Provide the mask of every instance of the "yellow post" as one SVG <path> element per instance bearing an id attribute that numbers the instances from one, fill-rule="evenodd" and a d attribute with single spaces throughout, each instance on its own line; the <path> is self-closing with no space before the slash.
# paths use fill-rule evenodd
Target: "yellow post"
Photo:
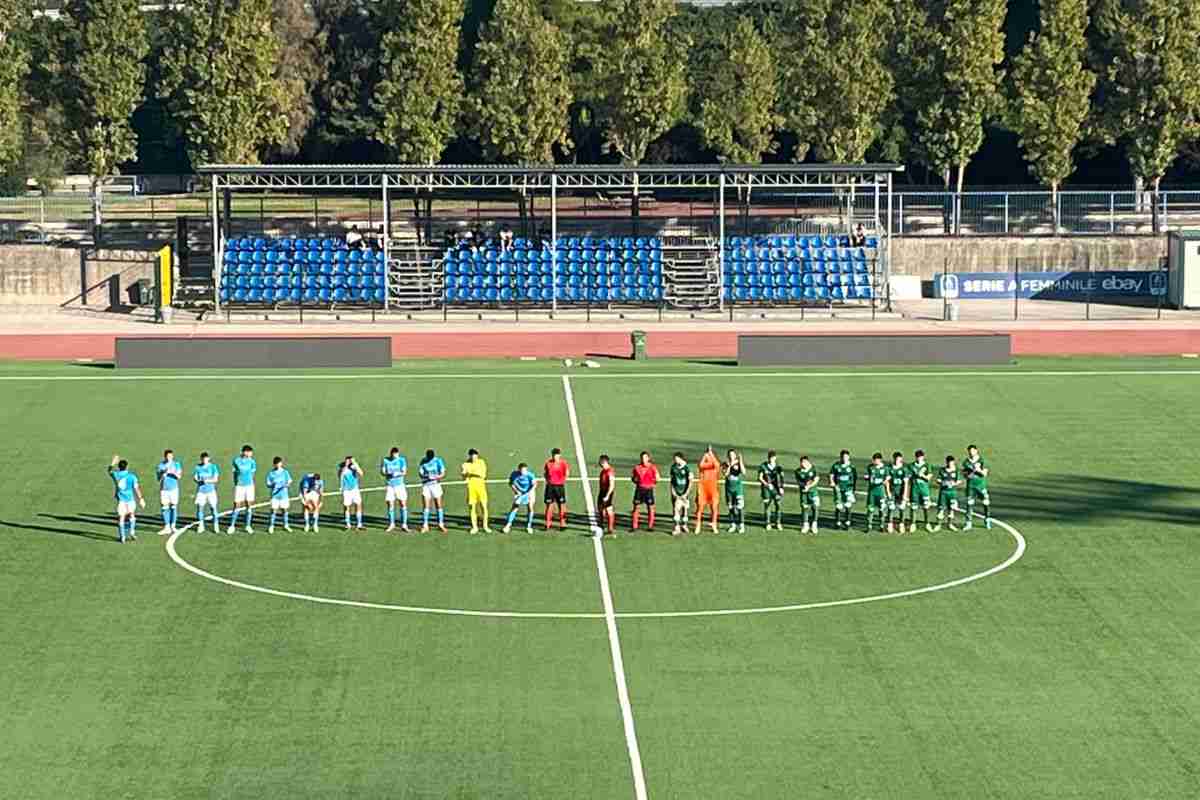
<path id="1" fill-rule="evenodd" d="M 173 269 L 172 250 L 169 244 L 158 250 L 159 264 L 159 308 L 170 306 L 173 296 Z"/>

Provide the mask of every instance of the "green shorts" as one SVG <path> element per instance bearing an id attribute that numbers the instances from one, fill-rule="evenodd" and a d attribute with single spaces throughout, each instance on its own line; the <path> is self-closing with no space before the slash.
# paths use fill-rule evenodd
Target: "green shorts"
<path id="1" fill-rule="evenodd" d="M 928 490 L 914 489 L 911 494 L 910 501 L 911 506 L 915 508 L 919 507 L 927 509 L 932 506 L 931 494 Z"/>
<path id="2" fill-rule="evenodd" d="M 903 495 L 892 495 L 889 500 L 891 509 L 904 509 L 908 505 Z"/>
<path id="3" fill-rule="evenodd" d="M 872 490 L 868 492 L 867 501 L 868 507 L 875 509 L 884 509 L 888 507 L 888 502 L 887 495 L 881 490 Z"/>
<path id="4" fill-rule="evenodd" d="M 853 506 L 857 502 L 853 489 L 843 489 L 839 487 L 834 489 L 835 501 L 836 505 L 841 506 Z"/>
<path id="5" fill-rule="evenodd" d="M 812 493 L 802 495 L 801 500 L 802 506 L 808 508 L 819 508 L 820 504 L 820 498 L 819 494 L 815 492 L 810 492 Z"/>
<path id="6" fill-rule="evenodd" d="M 744 494 L 737 494 L 727 493 L 725 499 L 727 507 L 731 509 L 745 509 L 745 498 Z"/>
<path id="7" fill-rule="evenodd" d="M 774 503 L 778 503 L 782 498 L 782 493 L 771 489 L 764 489 L 762 492 L 762 500 L 763 504 Z"/>
<path id="8" fill-rule="evenodd" d="M 968 501 L 973 501 L 978 500 L 987 505 L 990 501 L 988 490 L 986 487 L 968 487 L 967 493 Z"/>
<path id="9" fill-rule="evenodd" d="M 958 499 L 956 493 L 943 492 L 939 494 L 937 506 L 939 510 L 958 510 Z"/>

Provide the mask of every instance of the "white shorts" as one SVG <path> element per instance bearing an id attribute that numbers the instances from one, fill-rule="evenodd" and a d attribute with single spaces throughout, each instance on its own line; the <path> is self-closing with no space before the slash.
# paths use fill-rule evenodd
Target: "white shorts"
<path id="1" fill-rule="evenodd" d="M 214 509 L 218 507 L 217 492 L 208 492 L 206 493 L 197 493 L 195 499 L 195 504 L 198 508 L 202 508 L 208 506 Z"/>
<path id="2" fill-rule="evenodd" d="M 179 489 L 174 489 L 172 490 L 160 490 L 160 502 L 162 506 L 178 506 L 179 502 Z"/>
<path id="3" fill-rule="evenodd" d="M 526 506 L 533 505 L 535 498 L 535 491 L 531 491 L 523 494 L 514 495 L 513 504 L 516 506 Z"/>
<path id="4" fill-rule="evenodd" d="M 272 497 L 271 502 L 271 508 L 274 510 L 287 510 L 290 506 L 291 499 L 290 496 L 284 496 L 282 497 Z"/>
<path id="5" fill-rule="evenodd" d="M 136 514 L 136 501 L 118 501 L 116 511 L 119 516 L 124 516 Z"/>
<path id="6" fill-rule="evenodd" d="M 443 496 L 443 486 L 439 483 L 428 483 L 422 485 L 422 496 L 426 501 L 433 500 L 441 500 Z"/>
<path id="7" fill-rule="evenodd" d="M 252 485 L 239 485 L 235 487 L 235 503 L 253 503 L 255 500 L 255 487 Z"/>
<path id="8" fill-rule="evenodd" d="M 362 502 L 361 493 L 361 489 L 348 489 L 342 491 L 342 498 L 343 506 L 348 507 L 352 505 L 356 505 L 361 506 Z"/>
<path id="9" fill-rule="evenodd" d="M 302 494 L 302 501 L 306 504 L 315 506 L 321 502 L 321 493 L 316 491 L 309 491 Z"/>
<path id="10" fill-rule="evenodd" d="M 385 490 L 386 502 L 389 503 L 399 502 L 402 504 L 407 504 L 407 489 L 406 485 L 402 484 L 397 486 L 388 485 Z"/>

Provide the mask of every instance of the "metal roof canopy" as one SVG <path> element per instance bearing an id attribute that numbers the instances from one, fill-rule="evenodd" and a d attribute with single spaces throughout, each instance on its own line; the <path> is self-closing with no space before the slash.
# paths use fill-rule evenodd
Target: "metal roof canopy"
<path id="1" fill-rule="evenodd" d="M 444 189 L 536 190 L 569 189 L 684 189 L 795 188 L 886 187 L 894 174 L 904 171 L 902 164 L 687 165 L 653 166 L 606 165 L 516 166 L 441 165 L 428 166 L 394 164 L 274 165 L 265 166 L 216 164 L 199 166 L 197 173 L 209 177 L 222 189 L 379 189 L 425 191 Z"/>

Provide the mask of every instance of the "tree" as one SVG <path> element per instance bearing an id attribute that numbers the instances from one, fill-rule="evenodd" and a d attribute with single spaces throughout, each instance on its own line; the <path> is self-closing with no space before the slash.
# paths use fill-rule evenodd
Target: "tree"
<path id="1" fill-rule="evenodd" d="M 399 26 L 390 30 L 382 38 L 381 77 L 375 92 L 374 104 L 381 117 L 381 124 L 375 135 L 401 162 L 415 164 L 435 164 L 456 134 L 464 99 L 464 81 L 457 64 L 464 8 L 462 0 L 396 0 L 390 16 Z"/>
<path id="2" fill-rule="evenodd" d="M 23 151 L 22 88 L 29 66 L 29 58 L 27 34 L 32 24 L 32 8 L 28 0 L 0 0 L 0 173 L 19 160 Z"/>
<path id="3" fill-rule="evenodd" d="M 288 136 L 290 108 L 299 101 L 294 83 L 278 80 L 280 42 L 272 27 L 274 8 L 273 0 L 195 0 L 168 11 L 169 38 L 176 43 L 164 56 L 159 93 L 182 131 L 193 167 L 203 163 L 257 163 L 268 147 L 283 145 Z"/>
<path id="4" fill-rule="evenodd" d="M 596 68 L 599 93 L 598 117 L 604 128 L 607 149 L 616 151 L 625 163 L 638 164 L 644 159 L 649 144 L 669 129 L 683 116 L 687 94 L 685 77 L 687 40 L 670 37 L 669 24 L 676 11 L 675 0 L 601 0 L 600 40 L 603 45 Z"/>
<path id="5" fill-rule="evenodd" d="M 1097 25 L 1101 38 L 1101 63 L 1105 64 L 1101 89 L 1099 122 L 1104 140 L 1123 146 L 1138 184 L 1150 180 L 1154 193 L 1154 229 L 1158 230 L 1158 195 L 1161 179 L 1184 145 L 1197 138 L 1200 119 L 1200 48 L 1200 0 L 1103 0 L 1098 7 Z"/>
<path id="6" fill-rule="evenodd" d="M 381 118 L 373 104 L 375 89 L 380 80 L 380 53 L 385 24 L 382 18 L 383 5 L 375 0 L 313 0 L 313 9 L 317 20 L 318 36 L 323 45 L 322 79 L 314 92 L 315 113 L 312 141 L 321 159 L 332 150 L 335 158 L 342 149 L 360 151 L 375 140 Z"/>
<path id="7" fill-rule="evenodd" d="M 1035 175 L 1051 188 L 1055 231 L 1059 228 L 1058 201 L 1059 186 L 1074 170 L 1072 153 L 1084 135 L 1084 127 L 1090 112 L 1090 98 L 1097 76 L 1086 67 L 1087 51 L 1086 30 L 1088 23 L 1087 0 L 1042 0 L 1039 31 L 1031 35 L 1029 42 L 1013 61 L 1009 126 L 1020 138 L 1020 144 Z"/>
<path id="8" fill-rule="evenodd" d="M 928 5 L 927 25 L 929 54 L 927 79 L 931 91 L 916 116 L 917 136 L 923 159 L 942 175 L 944 184 L 949 188 L 952 168 L 957 170 L 956 191 L 961 194 L 966 166 L 982 144 L 984 122 L 997 115 L 1000 106 L 1004 42 L 1003 25 L 1006 9 L 1006 0 L 932 0 Z"/>
<path id="9" fill-rule="evenodd" d="M 498 0 L 492 19 L 485 25 L 476 53 L 472 79 L 472 95 L 469 102 L 473 129 L 488 156 L 506 162 L 522 164 L 549 164 L 554 162 L 554 147 L 569 151 L 569 109 L 572 99 L 569 70 L 570 58 L 569 44 L 564 34 L 540 14 L 532 0 Z"/>
<path id="10" fill-rule="evenodd" d="M 779 17 L 776 47 L 781 53 L 785 127 L 797 135 L 797 159 L 803 159 L 811 147 L 820 160 L 842 163 L 861 162 L 870 145 L 881 135 L 883 114 L 892 100 L 894 79 L 884 60 L 892 18 L 887 0 L 787 0 Z"/>
<path id="11" fill-rule="evenodd" d="M 725 36 L 710 75 L 703 85 L 697 124 L 704 146 L 735 163 L 759 163 L 764 153 L 775 151 L 774 135 L 783 120 L 776 112 L 778 84 L 775 61 L 767 42 L 748 17 L 741 17 Z"/>
<path id="12" fill-rule="evenodd" d="M 307 0 L 274 0 L 274 8 L 272 28 L 280 44 L 278 57 L 275 67 L 275 78 L 281 85 L 282 92 L 295 100 L 287 108 L 287 132 L 277 148 L 284 154 L 293 155 L 299 152 L 301 145 L 316 117 L 314 94 L 316 87 L 324 80 L 326 63 L 323 54 L 325 47 L 324 32 L 320 30 L 315 10 Z"/>
<path id="13" fill-rule="evenodd" d="M 99 231 L 102 180 L 117 171 L 118 165 L 135 157 L 137 152 L 137 137 L 131 125 L 132 114 L 143 101 L 146 71 L 145 59 L 149 51 L 149 42 L 144 19 L 137 0 L 70 0 L 64 8 L 68 19 L 63 60 L 63 109 L 71 150 L 90 177 L 93 201 L 93 224 Z"/>

